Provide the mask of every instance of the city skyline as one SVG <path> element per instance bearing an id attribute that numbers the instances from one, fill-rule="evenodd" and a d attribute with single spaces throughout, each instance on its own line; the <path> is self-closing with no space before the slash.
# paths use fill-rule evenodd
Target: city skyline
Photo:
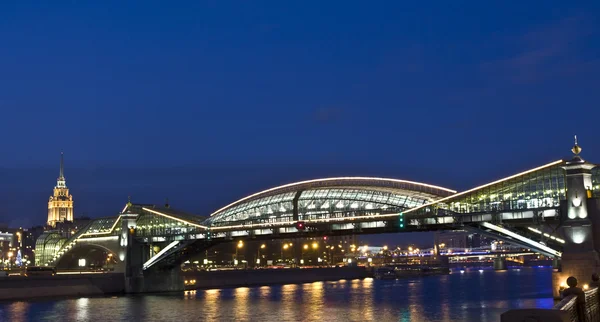
<path id="1" fill-rule="evenodd" d="M 585 159 L 600 160 L 600 150 L 594 138 L 599 109 L 600 56 L 598 3 L 571 4 L 560 2 L 503 6 L 487 3 L 464 6 L 446 3 L 430 8 L 414 4 L 387 3 L 375 5 L 306 3 L 293 7 L 215 4 L 209 5 L 183 1 L 166 8 L 149 3 L 140 8 L 109 0 L 98 6 L 88 3 L 43 7 L 25 1 L 17 4 L 0 3 L 3 42 L 9 50 L 0 52 L 2 67 L 0 107 L 5 112 L 0 124 L 4 156 L 0 163 L 0 222 L 26 226 L 44 222 L 49 188 L 56 176 L 56 154 L 63 150 L 69 157 L 69 185 L 77 199 L 75 216 L 110 216 L 119 211 L 129 195 L 141 202 L 161 203 L 167 197 L 175 207 L 204 215 L 246 195 L 277 185 L 303 180 L 337 176 L 377 176 L 430 183 L 461 191 L 560 158 L 568 158 L 573 135 L 578 134 Z"/>

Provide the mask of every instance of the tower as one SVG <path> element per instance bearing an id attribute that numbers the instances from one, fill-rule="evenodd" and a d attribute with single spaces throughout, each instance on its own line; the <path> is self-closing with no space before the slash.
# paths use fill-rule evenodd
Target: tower
<path id="1" fill-rule="evenodd" d="M 553 287 L 554 297 L 558 298 L 561 287 L 569 276 L 574 276 L 579 280 L 581 285 L 590 280 L 592 273 L 600 273 L 600 200 L 592 197 L 592 186 L 591 171 L 596 165 L 587 162 L 579 156 L 581 149 L 575 136 L 575 144 L 572 150 L 574 155 L 572 159 L 564 164 L 566 183 L 566 202 L 561 205 L 561 212 L 562 232 L 566 242 L 561 260 L 561 271 L 553 273 Z"/>
<path id="2" fill-rule="evenodd" d="M 61 151 L 60 168 L 59 177 L 58 177 L 56 186 L 54 187 L 53 194 L 49 199 L 48 206 L 48 219 L 47 224 L 52 227 L 56 227 L 56 223 L 66 221 L 73 222 L 73 200 L 66 185 L 66 181 L 64 175 L 64 155 Z"/>

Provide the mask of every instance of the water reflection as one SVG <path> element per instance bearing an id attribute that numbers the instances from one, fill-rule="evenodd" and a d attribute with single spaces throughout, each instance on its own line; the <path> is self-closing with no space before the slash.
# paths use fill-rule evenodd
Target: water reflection
<path id="1" fill-rule="evenodd" d="M 193 321 L 197 320 L 220 321 L 431 321 L 497 321 L 501 313 L 511 308 L 530 307 L 551 307 L 553 303 L 551 296 L 551 270 L 535 269 L 522 269 L 504 272 L 469 270 L 462 274 L 388 281 L 368 279 L 309 283 L 297 285 L 266 286 L 253 288 L 217 289 L 192 291 L 177 295 L 128 296 L 116 298 L 87 298 L 50 301 L 18 302 L 0 304 L 0 321 Z"/>
<path id="2" fill-rule="evenodd" d="M 81 298 L 77 300 L 76 299 L 77 312 L 76 317 L 77 321 L 87 320 L 88 318 L 88 312 L 89 308 L 88 307 L 89 303 L 89 299 L 87 298 Z"/>
<path id="3" fill-rule="evenodd" d="M 0 320 L 4 320 L 5 316 L 7 321 L 13 321 L 17 322 L 22 321 L 26 321 L 29 311 L 30 304 L 26 302 L 15 302 L 8 305 L 7 309 L 0 309 Z"/>
<path id="4" fill-rule="evenodd" d="M 234 295 L 234 300 L 235 302 L 233 311 L 235 320 L 240 321 L 246 321 L 250 318 L 248 317 L 249 313 L 249 288 L 245 287 L 235 288 Z"/>

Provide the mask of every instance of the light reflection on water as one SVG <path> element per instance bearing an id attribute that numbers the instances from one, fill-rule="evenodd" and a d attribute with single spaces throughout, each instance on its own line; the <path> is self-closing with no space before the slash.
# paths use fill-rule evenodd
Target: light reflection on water
<path id="1" fill-rule="evenodd" d="M 220 289 L 191 291 L 181 294 L 88 298 L 5 303 L 0 303 L 0 321 L 196 321 L 200 320 L 215 321 L 422 321 L 498 321 L 501 313 L 511 308 L 530 307 L 550 308 L 553 304 L 551 297 L 551 269 L 522 269 L 498 273 L 493 271 L 467 271 L 463 274 L 385 281 L 371 279 L 308 283 L 296 285 L 267 286 L 251 288 Z"/>

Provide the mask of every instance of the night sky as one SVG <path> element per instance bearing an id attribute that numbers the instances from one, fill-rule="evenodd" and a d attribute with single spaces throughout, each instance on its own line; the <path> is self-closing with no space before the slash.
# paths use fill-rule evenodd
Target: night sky
<path id="1" fill-rule="evenodd" d="M 474 1 L 430 2 L 429 6 L 403 1 L 271 1 L 47 1 L 0 1 L 0 150 L 0 221 L 17 227 L 46 223 L 47 201 L 57 180 L 60 150 L 65 150 L 66 180 L 75 201 L 75 216 L 115 216 L 131 194 L 133 202 L 163 203 L 166 196 L 174 208 L 204 215 L 245 195 L 279 184 L 318 177 L 344 175 L 378 176 L 414 180 L 461 190 L 568 156 L 574 133 L 579 137 L 584 159 L 600 163 L 600 1 Z"/>

